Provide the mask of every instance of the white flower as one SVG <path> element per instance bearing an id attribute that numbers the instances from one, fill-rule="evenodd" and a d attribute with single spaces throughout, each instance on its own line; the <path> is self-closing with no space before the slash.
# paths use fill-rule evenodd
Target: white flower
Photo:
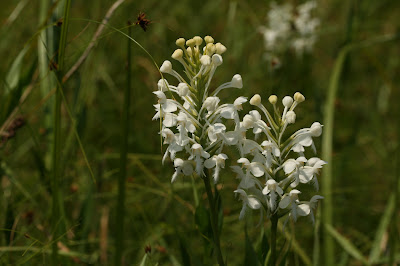
<path id="1" fill-rule="evenodd" d="M 260 187 L 261 187 L 261 183 L 257 179 L 250 175 L 244 174 L 242 168 L 236 165 L 235 166 L 231 166 L 232 171 L 237 174 L 236 178 L 240 180 L 240 185 L 239 183 L 238 188 L 248 189 L 253 187 L 257 185 Z"/>
<path id="2" fill-rule="evenodd" d="M 281 196 L 283 195 L 283 191 L 282 188 L 280 188 L 277 182 L 273 179 L 269 179 L 266 183 L 266 187 L 262 190 L 262 193 L 269 196 L 269 200 L 268 202 L 269 206 L 273 212 L 276 208 L 276 204 L 278 196 L 278 195 Z"/>
<path id="3" fill-rule="evenodd" d="M 194 125 L 187 115 L 185 113 L 181 112 L 180 112 L 176 118 L 177 122 L 177 128 L 179 131 L 177 142 L 180 146 L 184 146 L 189 143 L 190 140 L 188 136 L 188 132 L 193 133 L 194 133 L 196 129 Z"/>
<path id="4" fill-rule="evenodd" d="M 202 109 L 203 108 L 205 108 L 209 113 L 210 114 L 216 110 L 220 101 L 221 100 L 217 97 L 207 97 L 203 103 Z"/>
<path id="5" fill-rule="evenodd" d="M 316 209 L 318 202 L 318 200 L 325 198 L 319 195 L 314 195 L 308 203 L 308 204 L 310 208 L 310 217 L 314 225 L 315 221 L 314 212 L 314 209 Z"/>
<path id="6" fill-rule="evenodd" d="M 152 92 L 159 98 L 159 103 L 161 106 L 161 110 L 166 113 L 169 113 L 174 112 L 177 110 L 177 106 L 174 102 L 173 100 L 170 100 L 166 98 L 165 94 L 161 91 L 156 91 Z"/>
<path id="7" fill-rule="evenodd" d="M 169 144 L 168 148 L 167 148 L 162 160 L 162 162 L 163 164 L 165 160 L 168 155 L 169 153 L 170 155 L 171 160 L 174 160 L 176 153 L 182 151 L 183 149 L 183 147 L 179 145 L 178 145 L 176 136 L 170 129 L 166 128 L 164 128 L 161 133 L 164 139 L 164 144 Z"/>
<path id="8" fill-rule="evenodd" d="M 258 177 L 263 176 L 265 171 L 264 170 L 263 165 L 258 162 L 251 162 L 246 158 L 240 158 L 237 162 L 242 164 L 246 169 L 247 170 L 246 174 L 249 174 L 250 172 L 256 177 Z"/>
<path id="9" fill-rule="evenodd" d="M 172 177 L 171 182 L 172 184 L 176 179 L 177 177 L 183 174 L 183 175 L 188 176 L 192 175 L 193 171 L 193 165 L 191 161 L 185 161 L 179 158 L 177 158 L 174 160 L 175 172 Z"/>
<path id="10" fill-rule="evenodd" d="M 235 100 L 233 104 L 226 104 L 222 105 L 219 109 L 220 116 L 226 119 L 234 119 L 236 124 L 236 127 L 238 127 L 240 123 L 238 111 L 242 110 L 243 109 L 242 106 L 243 103 L 247 102 L 247 98 L 245 97 L 240 96 Z"/>
<path id="11" fill-rule="evenodd" d="M 203 170 L 203 163 L 204 159 L 208 159 L 210 156 L 210 154 L 208 152 L 204 151 L 202 146 L 200 144 L 196 143 L 192 145 L 191 150 L 191 154 L 188 159 L 190 160 L 194 160 L 196 164 L 196 172 L 199 176 L 203 176 L 204 175 Z"/>
<path id="12" fill-rule="evenodd" d="M 225 133 L 226 127 L 224 124 L 220 123 L 216 123 L 214 124 L 209 126 L 208 129 L 208 134 L 209 140 L 213 143 L 220 139 L 223 136 L 224 131 Z"/>
<path id="13" fill-rule="evenodd" d="M 256 209 L 260 209 L 262 205 L 261 204 L 259 200 L 253 196 L 248 196 L 246 192 L 245 191 L 241 189 L 238 189 L 233 192 L 239 194 L 240 199 L 243 201 L 243 205 L 242 208 L 240 212 L 239 219 L 243 219 L 244 215 L 245 217 L 246 210 L 248 207 L 255 210 Z"/>
<path id="14" fill-rule="evenodd" d="M 307 161 L 307 159 L 305 157 L 301 156 L 295 160 L 293 159 L 288 159 L 285 163 L 284 161 L 283 168 L 284 171 L 288 176 L 289 174 L 288 179 L 290 179 L 294 178 L 293 182 L 291 184 L 292 187 L 296 187 L 299 184 L 300 180 L 300 175 L 302 172 L 303 166 Z"/>
<path id="15" fill-rule="evenodd" d="M 316 177 L 320 170 L 326 163 L 326 162 L 316 157 L 313 157 L 308 160 L 305 166 L 302 167 L 300 172 L 299 179 L 301 183 L 306 183 L 313 182 L 316 190 L 318 190 L 319 186 L 318 185 L 318 181 Z"/>
<path id="16" fill-rule="evenodd" d="M 269 128 L 265 122 L 261 119 L 261 117 L 260 113 L 256 110 L 253 110 L 243 117 L 243 121 L 242 124 L 246 129 L 253 128 L 253 133 L 255 134 L 259 134 L 264 131 L 266 133 Z"/>
<path id="17" fill-rule="evenodd" d="M 315 153 L 316 151 L 312 138 L 313 137 L 318 137 L 321 135 L 322 131 L 322 125 L 318 122 L 314 122 L 310 128 L 306 128 L 299 130 L 294 134 L 294 138 L 292 142 L 291 143 L 292 147 L 291 150 L 295 151 L 293 152 L 301 153 L 305 151 L 304 147 L 309 147 L 311 146 Z"/>
<path id="18" fill-rule="evenodd" d="M 262 154 L 264 155 L 265 159 L 265 164 L 267 168 L 270 168 L 271 167 L 273 162 L 276 163 L 277 163 L 276 159 L 274 158 L 280 157 L 280 151 L 276 143 L 269 140 L 268 141 L 264 141 L 260 144 L 263 148 Z"/>
<path id="19" fill-rule="evenodd" d="M 204 162 L 204 166 L 209 169 L 215 167 L 214 173 L 213 175 L 215 184 L 216 182 L 217 184 L 219 177 L 219 175 L 221 168 L 225 168 L 225 160 L 228 159 L 227 155 L 226 155 L 222 153 L 221 154 L 215 155 L 208 159 Z"/>
<path id="20" fill-rule="evenodd" d="M 292 216 L 294 221 L 296 221 L 298 216 L 306 216 L 310 214 L 310 209 L 309 205 L 305 204 L 298 204 L 300 203 L 298 197 L 298 195 L 302 192 L 298 191 L 300 190 L 292 189 L 289 194 L 285 194 L 279 203 L 279 208 L 284 209 L 285 209 L 290 206 L 291 210 L 290 215 Z"/>

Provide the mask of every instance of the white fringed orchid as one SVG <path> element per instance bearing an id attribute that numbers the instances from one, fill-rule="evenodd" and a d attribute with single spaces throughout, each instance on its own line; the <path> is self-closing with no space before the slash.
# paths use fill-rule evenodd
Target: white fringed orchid
<path id="1" fill-rule="evenodd" d="M 316 121 L 310 128 L 301 129 L 290 135 L 286 132 L 295 124 L 297 117 L 294 109 L 306 99 L 302 94 L 297 92 L 293 97 L 286 96 L 282 99 L 283 111 L 279 113 L 277 96 L 273 95 L 268 99 L 273 109 L 272 115 L 263 104 L 260 95 L 254 95 L 250 100 L 250 104 L 258 108 L 258 110 L 253 110 L 244 116 L 239 128 L 232 132 L 226 132 L 223 136 L 228 139 L 228 133 L 231 141 L 238 147 L 241 157 L 237 162 L 242 165 L 242 169 L 237 166 L 230 166 L 240 180 L 238 187 L 242 198 L 250 194 L 260 202 L 268 216 L 275 215 L 282 216 L 287 215 L 294 220 L 301 216 L 313 215 L 312 211 L 320 197 L 313 197 L 310 202 L 300 202 L 299 197 L 301 186 L 307 184 L 313 185 L 318 190 L 317 174 L 326 162 L 316 157 L 308 159 L 304 156 L 305 148 L 311 147 L 315 150 L 313 138 L 322 135 L 322 125 Z M 265 123 L 262 119 L 261 113 L 265 118 Z M 264 179 L 263 183 L 260 179 Z"/>

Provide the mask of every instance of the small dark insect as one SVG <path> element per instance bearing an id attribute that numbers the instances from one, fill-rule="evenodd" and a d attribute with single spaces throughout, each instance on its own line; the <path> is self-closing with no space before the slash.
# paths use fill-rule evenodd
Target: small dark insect
<path id="1" fill-rule="evenodd" d="M 151 246 L 150 245 L 146 245 L 145 247 L 145 251 L 146 255 L 147 253 L 151 253 Z"/>
<path id="2" fill-rule="evenodd" d="M 51 71 L 55 71 L 53 70 L 57 71 L 58 70 L 58 66 L 57 62 L 53 61 L 55 60 L 50 60 L 49 65 L 50 72 Z"/>
<path id="3" fill-rule="evenodd" d="M 144 31 L 146 31 L 148 26 L 151 22 L 150 20 L 146 18 L 146 14 L 142 12 L 141 11 L 138 15 L 137 20 L 135 24 L 135 25 L 139 25 Z"/>
<path id="4" fill-rule="evenodd" d="M 63 18 L 61 18 L 56 22 L 56 26 L 58 27 L 61 27 L 63 23 Z"/>

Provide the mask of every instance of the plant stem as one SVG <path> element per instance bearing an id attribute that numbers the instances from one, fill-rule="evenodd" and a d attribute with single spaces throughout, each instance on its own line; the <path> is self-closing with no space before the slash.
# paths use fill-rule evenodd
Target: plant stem
<path id="1" fill-rule="evenodd" d="M 214 243 L 217 257 L 218 264 L 221 266 L 225 265 L 222 254 L 220 244 L 218 225 L 218 219 L 216 207 L 210 183 L 210 179 L 207 170 L 203 179 L 205 186 L 208 199 L 210 207 L 211 224 L 213 232 L 214 239 Z"/>
<path id="2" fill-rule="evenodd" d="M 272 215 L 271 220 L 271 244 L 270 242 L 271 250 L 271 265 L 275 266 L 277 257 L 276 254 L 276 240 L 277 230 L 278 218 L 278 214 L 276 213 Z"/>
<path id="3" fill-rule="evenodd" d="M 121 131 L 122 139 L 120 149 L 120 167 L 118 183 L 118 192 L 117 207 L 116 224 L 117 228 L 116 233 L 116 241 L 115 245 L 116 249 L 115 256 L 115 265 L 122 265 L 122 255 L 124 247 L 124 228 L 125 206 L 125 188 L 126 172 L 127 164 L 128 142 L 128 138 L 130 119 L 130 111 L 129 113 L 130 105 L 131 77 L 131 42 L 128 38 L 127 53 L 127 73 L 126 86 L 124 92 L 124 100 L 121 123 Z M 128 35 L 131 36 L 131 27 L 128 27 Z"/>
<path id="4" fill-rule="evenodd" d="M 52 188 L 52 230 L 53 234 L 52 241 L 52 255 L 51 257 L 52 265 L 58 265 L 58 239 L 62 236 L 61 229 L 64 224 L 63 202 L 61 195 L 61 181 L 60 183 L 61 175 L 60 167 L 61 151 L 61 121 L 62 85 L 59 83 L 56 91 L 54 107 L 54 131 L 52 155 L 52 178 L 51 182 Z M 69 15 L 71 0 L 66 0 L 64 8 L 64 21 L 62 26 L 57 59 L 58 67 L 57 74 L 57 78 L 63 77 L 62 76 L 64 61 L 64 56 L 68 29 Z"/>

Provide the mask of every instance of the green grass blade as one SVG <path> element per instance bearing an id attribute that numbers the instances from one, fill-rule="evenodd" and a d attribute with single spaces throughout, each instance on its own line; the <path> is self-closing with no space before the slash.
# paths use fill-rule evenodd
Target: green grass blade
<path id="1" fill-rule="evenodd" d="M 369 264 L 368 260 L 364 257 L 360 251 L 347 239 L 344 237 L 339 233 L 330 225 L 326 224 L 325 228 L 327 231 L 337 242 L 346 252 L 354 258 L 364 263 L 365 264 Z"/>
<path id="2" fill-rule="evenodd" d="M 387 203 L 385 211 L 382 217 L 381 218 L 378 228 L 375 234 L 374 242 L 373 242 L 371 251 L 369 256 L 369 260 L 371 263 L 375 263 L 378 259 L 380 255 L 381 249 L 381 243 L 383 236 L 387 230 L 389 225 L 390 225 L 391 218 L 395 209 L 395 198 L 393 194 L 391 194 Z"/>
<path id="3" fill-rule="evenodd" d="M 5 86 L 5 93 L 9 93 L 15 89 L 18 86 L 20 78 L 21 68 L 23 64 L 23 59 L 26 53 L 29 49 L 29 46 L 25 46 L 19 53 L 18 55 L 11 66 L 9 71 L 5 79 L 7 86 Z"/>

